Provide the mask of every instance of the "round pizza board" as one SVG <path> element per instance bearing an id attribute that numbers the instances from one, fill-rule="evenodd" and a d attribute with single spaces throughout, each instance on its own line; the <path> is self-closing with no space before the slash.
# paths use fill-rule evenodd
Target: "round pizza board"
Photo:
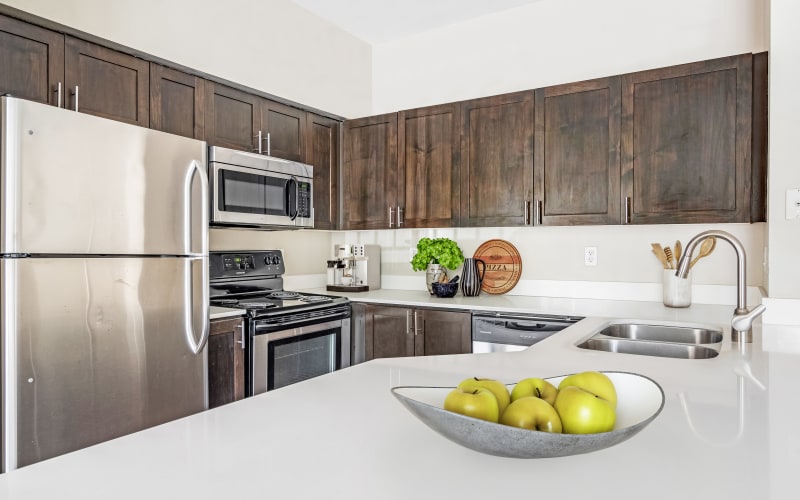
<path id="1" fill-rule="evenodd" d="M 517 249 L 507 241 L 499 239 L 493 239 L 482 243 L 472 256 L 485 262 L 486 268 L 481 290 L 490 294 L 503 294 L 512 289 L 520 279 L 522 267 L 521 257 Z"/>

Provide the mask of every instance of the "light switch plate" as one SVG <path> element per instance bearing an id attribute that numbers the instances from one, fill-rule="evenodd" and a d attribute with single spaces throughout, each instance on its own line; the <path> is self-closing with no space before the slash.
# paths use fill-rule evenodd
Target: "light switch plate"
<path id="1" fill-rule="evenodd" d="M 786 219 L 792 219 L 800 217 L 800 189 L 789 189 L 786 193 Z"/>

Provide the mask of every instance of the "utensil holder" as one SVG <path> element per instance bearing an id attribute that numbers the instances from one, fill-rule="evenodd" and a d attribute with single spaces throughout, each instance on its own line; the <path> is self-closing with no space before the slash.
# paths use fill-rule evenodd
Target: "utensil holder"
<path id="1" fill-rule="evenodd" d="M 689 307 L 691 304 L 691 290 L 692 284 L 691 275 L 684 278 L 675 277 L 675 270 L 667 269 L 663 271 L 663 302 L 665 306 L 678 308 L 683 307 Z"/>

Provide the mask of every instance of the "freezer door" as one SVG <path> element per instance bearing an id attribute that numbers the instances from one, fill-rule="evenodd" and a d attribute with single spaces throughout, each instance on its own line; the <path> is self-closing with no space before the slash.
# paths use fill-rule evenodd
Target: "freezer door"
<path id="1" fill-rule="evenodd" d="M 0 253 L 58 254 L 177 255 L 198 255 L 206 252 L 208 214 L 205 142 L 148 129 L 24 100 L 1 97 L 3 133 L 0 137 L 2 169 L 2 206 L 0 210 Z"/>
<path id="2" fill-rule="evenodd" d="M 206 258 L 73 258 L 69 259 L 29 258 L 21 259 L 0 259 L 2 270 L 3 411 L 3 472 L 207 409 L 207 349 L 202 349 L 208 330 L 208 308 L 199 284 L 208 265 Z"/>

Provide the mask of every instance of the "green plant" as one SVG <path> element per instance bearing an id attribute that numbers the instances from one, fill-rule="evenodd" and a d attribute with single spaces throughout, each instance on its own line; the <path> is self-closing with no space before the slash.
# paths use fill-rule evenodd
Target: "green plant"
<path id="1" fill-rule="evenodd" d="M 410 262 L 414 271 L 421 271 L 426 269 L 429 263 L 439 264 L 448 269 L 454 270 L 460 266 L 464 260 L 464 256 L 462 251 L 458 245 L 452 240 L 448 238 L 430 238 L 424 237 L 417 243 L 417 252 Z"/>

